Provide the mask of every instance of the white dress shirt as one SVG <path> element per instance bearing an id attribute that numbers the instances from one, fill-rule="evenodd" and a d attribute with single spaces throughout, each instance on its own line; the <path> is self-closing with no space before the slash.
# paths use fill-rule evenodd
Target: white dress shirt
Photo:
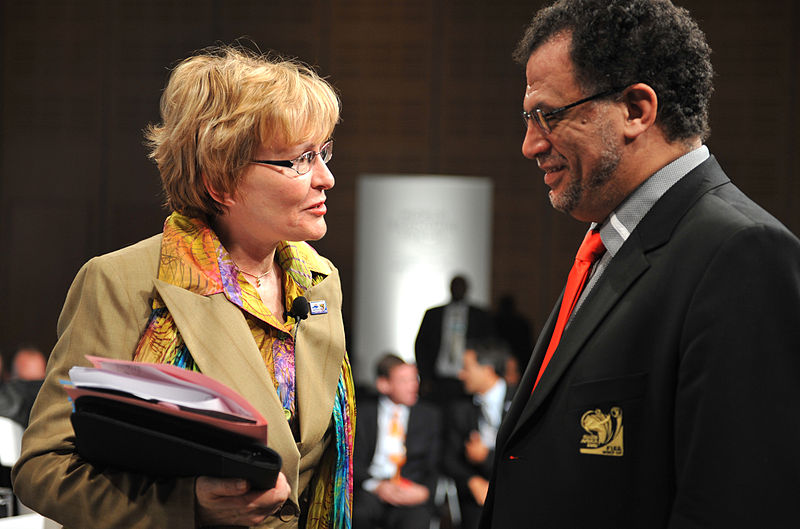
<path id="1" fill-rule="evenodd" d="M 370 477 L 362 483 L 362 487 L 369 492 L 373 492 L 381 481 L 393 478 L 397 471 L 397 463 L 392 460 L 392 456 L 405 455 L 405 434 L 407 430 L 410 407 L 400 404 L 396 404 L 387 397 L 381 396 L 378 401 L 377 416 L 377 434 L 375 450 L 372 461 L 368 469 Z M 402 436 L 392 435 L 391 429 L 392 419 L 396 413 Z"/>
<path id="2" fill-rule="evenodd" d="M 507 387 L 505 380 L 500 378 L 485 394 L 476 394 L 473 398 L 475 404 L 479 406 L 481 410 L 481 414 L 478 421 L 479 431 L 483 444 L 487 446 L 490 450 L 495 448 L 495 444 L 498 431 L 502 418 Z"/>
<path id="3" fill-rule="evenodd" d="M 469 306 L 464 300 L 457 302 L 452 302 L 445 306 L 442 321 L 441 344 L 435 368 L 438 375 L 444 377 L 457 378 L 463 362 L 463 355 L 466 344 L 466 335 L 467 331 Z"/>

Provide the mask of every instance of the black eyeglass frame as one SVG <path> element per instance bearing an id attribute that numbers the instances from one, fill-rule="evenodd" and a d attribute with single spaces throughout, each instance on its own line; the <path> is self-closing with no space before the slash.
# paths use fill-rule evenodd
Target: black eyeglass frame
<path id="1" fill-rule="evenodd" d="M 326 142 L 321 146 L 320 151 L 307 151 L 296 158 L 291 160 L 251 160 L 251 163 L 284 167 L 291 168 L 299 176 L 306 174 L 310 171 L 316 156 L 322 155 L 321 159 L 326 165 L 332 157 L 332 152 L 333 140 L 331 139 Z M 299 163 L 306 157 L 308 157 L 308 170 L 301 173 L 295 166 L 295 164 Z M 324 154 L 327 149 L 327 158 Z"/>
<path id="2" fill-rule="evenodd" d="M 522 110 L 522 116 L 527 129 L 531 120 L 535 122 L 545 135 L 551 133 L 553 129 L 547 121 L 548 118 L 585 103 L 620 92 L 626 89 L 627 85 L 619 88 L 613 88 L 593 95 L 544 113 L 540 108 L 535 108 L 530 112 Z"/>

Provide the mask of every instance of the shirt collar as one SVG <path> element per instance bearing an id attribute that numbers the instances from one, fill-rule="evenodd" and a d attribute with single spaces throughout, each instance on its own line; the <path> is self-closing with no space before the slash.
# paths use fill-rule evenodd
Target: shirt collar
<path id="1" fill-rule="evenodd" d="M 483 394 L 475 394 L 474 400 L 480 405 L 486 404 L 491 405 L 500 402 L 504 400 L 507 387 L 506 381 L 502 378 L 499 378 L 491 388 Z"/>
<path id="2" fill-rule="evenodd" d="M 384 395 L 381 395 L 378 400 L 379 410 L 382 413 L 391 414 L 395 412 L 396 410 L 400 413 L 401 417 L 405 414 L 408 413 L 409 407 L 405 405 L 401 404 L 394 403 L 391 399 Z"/>
<path id="3" fill-rule="evenodd" d="M 237 271 L 228 253 L 212 229 L 201 219 L 189 217 L 174 212 L 166 220 L 164 226 L 159 273 L 159 279 L 202 295 L 209 295 L 229 290 L 238 291 Z M 304 290 L 310 288 L 314 274 L 326 276 L 332 272 L 329 264 L 323 259 L 306 243 L 285 241 L 278 244 L 276 251 L 276 260 L 281 268 Z"/>
<path id="4" fill-rule="evenodd" d="M 284 323 L 268 311 L 261 301 L 257 293 L 235 266 L 229 254 L 213 230 L 202 219 L 184 216 L 174 211 L 166 220 L 164 225 L 158 279 L 203 296 L 223 293 L 234 304 L 278 329 L 285 330 L 292 328 L 288 322 Z M 276 247 L 276 261 L 283 270 L 287 308 L 291 306 L 293 299 L 304 294 L 314 283 L 315 276 L 327 277 L 332 271 L 328 262 L 318 255 L 308 243 L 282 241 Z"/>
<path id="5" fill-rule="evenodd" d="M 703 162 L 710 156 L 707 146 L 702 145 L 661 168 L 646 180 L 626 198 L 622 202 L 599 227 L 602 241 L 610 257 L 615 255 L 641 220 L 658 200 L 676 183 L 684 176 Z M 596 229 L 598 224 L 593 222 L 590 229 Z"/>

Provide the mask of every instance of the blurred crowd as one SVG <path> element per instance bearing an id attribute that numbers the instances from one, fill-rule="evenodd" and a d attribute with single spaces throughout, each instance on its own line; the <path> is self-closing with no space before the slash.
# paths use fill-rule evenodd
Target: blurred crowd
<path id="1" fill-rule="evenodd" d="M 477 528 L 481 509 L 487 494 L 497 432 L 532 350 L 532 324 L 516 310 L 513 296 L 502 297 L 495 313 L 471 304 L 468 297 L 469 285 L 466 277 L 456 276 L 450 283 L 451 299 L 447 304 L 430 308 L 425 312 L 415 343 L 415 361 L 407 361 L 392 353 L 385 354 L 377 363 L 375 389 L 359 394 L 354 463 L 354 494 L 353 527 L 357 529 L 384 527 L 413 529 L 433 526 L 469 529 Z"/>

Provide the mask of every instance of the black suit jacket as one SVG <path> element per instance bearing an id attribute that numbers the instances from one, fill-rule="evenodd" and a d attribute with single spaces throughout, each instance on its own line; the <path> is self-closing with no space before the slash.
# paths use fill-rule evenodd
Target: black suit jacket
<path id="1" fill-rule="evenodd" d="M 10 418 L 24 427 L 28 427 L 29 415 L 44 380 L 15 380 L 4 382 L 0 382 L 0 416 Z"/>
<path id="2" fill-rule="evenodd" d="M 410 480 L 428 487 L 432 496 L 436 486 L 441 449 L 441 420 L 439 411 L 428 403 L 419 402 L 410 408 L 406 436 L 406 461 L 401 470 L 401 475 Z M 377 399 L 358 404 L 358 419 L 354 444 L 354 486 L 360 489 L 362 482 L 369 478 L 368 470 L 374 455 L 377 439 Z"/>
<path id="3" fill-rule="evenodd" d="M 443 448 L 442 463 L 443 472 L 455 480 L 460 496 L 471 499 L 468 488 L 467 483 L 472 476 L 479 475 L 487 479 L 490 478 L 494 460 L 494 449 L 490 450 L 488 457 L 482 464 L 474 464 L 466 459 L 464 446 L 472 431 L 478 431 L 481 412 L 480 408 L 471 398 L 461 399 L 450 406 L 446 417 L 445 440 Z M 504 399 L 503 415 L 504 417 L 511 403 L 515 388 L 507 387 Z"/>
<path id="4" fill-rule="evenodd" d="M 415 353 L 418 370 L 422 381 L 428 381 L 435 378 L 435 367 L 441 345 L 443 317 L 446 305 L 429 308 L 424 315 L 415 342 Z M 468 311 L 466 338 L 471 339 L 488 338 L 493 332 L 493 325 L 491 315 L 486 311 L 478 307 L 470 305 Z"/>
<path id="5" fill-rule="evenodd" d="M 789 527 L 796 525 L 795 505 L 800 488 L 800 423 L 795 416 L 800 407 L 800 240 L 734 187 L 712 157 L 675 184 L 649 211 L 621 248 L 572 320 L 532 397 L 531 390 L 554 326 L 558 304 L 544 328 L 498 438 L 494 473 L 480 527 L 614 528 Z"/>

